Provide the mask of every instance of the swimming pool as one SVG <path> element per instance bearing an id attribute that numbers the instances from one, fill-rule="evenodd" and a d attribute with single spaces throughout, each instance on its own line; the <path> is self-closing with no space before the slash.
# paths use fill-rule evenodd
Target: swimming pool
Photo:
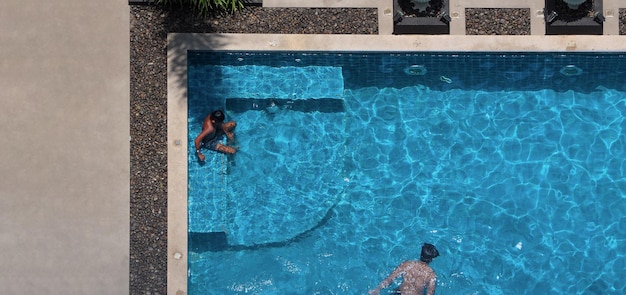
<path id="1" fill-rule="evenodd" d="M 620 250 L 626 236 L 625 164 L 623 135 L 626 84 L 620 80 L 626 70 L 623 54 L 448 53 L 190 52 L 188 56 L 189 179 L 189 294 L 365 294 L 404 260 L 417 258 L 422 242 L 434 243 L 442 254 L 431 263 L 439 277 L 437 294 L 524 294 L 543 293 L 590 294 L 623 293 L 626 283 L 622 274 L 626 261 Z M 205 164 L 198 163 L 191 145 L 205 115 L 215 108 L 226 108 L 228 119 L 237 121 L 239 153 L 231 158 L 209 153 Z"/>

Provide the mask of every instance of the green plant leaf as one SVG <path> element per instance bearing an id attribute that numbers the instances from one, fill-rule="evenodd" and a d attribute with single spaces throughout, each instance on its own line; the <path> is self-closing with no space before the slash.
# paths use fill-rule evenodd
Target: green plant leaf
<path id="1" fill-rule="evenodd" d="M 205 15 L 214 10 L 236 11 L 243 8 L 243 4 L 242 0 L 154 0 L 155 3 L 159 5 L 163 5 L 180 4 L 181 6 L 187 4 L 197 11 L 201 14 Z"/>

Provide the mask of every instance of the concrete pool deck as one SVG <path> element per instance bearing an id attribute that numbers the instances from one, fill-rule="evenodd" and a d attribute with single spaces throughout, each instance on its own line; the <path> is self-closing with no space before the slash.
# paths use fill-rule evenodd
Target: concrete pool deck
<path id="1" fill-rule="evenodd" d="M 127 1 L 83 1 L 61 0 L 52 2 L 32 0 L 10 0 L 0 2 L 0 90 L 2 101 L 0 120 L 0 142 L 3 148 L 0 157 L 0 294 L 126 294 L 129 289 L 129 47 L 129 10 Z"/>

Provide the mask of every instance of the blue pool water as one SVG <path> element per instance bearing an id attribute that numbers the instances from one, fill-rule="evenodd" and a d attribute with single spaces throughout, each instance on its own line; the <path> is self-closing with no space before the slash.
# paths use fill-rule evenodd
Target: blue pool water
<path id="1" fill-rule="evenodd" d="M 626 292 L 626 258 L 623 250 L 626 239 L 626 120 L 626 63 L 620 54 L 577 54 L 307 53 L 283 53 L 189 52 L 188 59 L 189 141 L 189 294 L 366 294 L 404 260 L 418 258 L 422 242 L 435 244 L 441 255 L 430 264 L 438 275 L 437 294 L 622 294 Z M 236 120 L 239 151 L 233 158 L 206 151 L 206 163 L 198 163 L 192 145 L 205 115 L 217 107 L 227 110 L 227 120 Z"/>

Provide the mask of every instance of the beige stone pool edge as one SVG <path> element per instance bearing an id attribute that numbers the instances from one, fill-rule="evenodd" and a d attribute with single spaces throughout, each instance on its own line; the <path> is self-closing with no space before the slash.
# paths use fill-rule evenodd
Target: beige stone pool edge
<path id="1" fill-rule="evenodd" d="M 168 34 L 168 201 L 168 294 L 175 294 L 179 295 L 187 293 L 187 89 L 183 86 L 187 83 L 186 50 L 298 51 L 409 51 L 415 52 L 426 51 L 482 51 L 515 52 L 523 51 L 534 52 L 550 51 L 561 52 L 625 52 L 624 37 L 616 36 L 456 36 L 406 35 L 402 36 L 386 35 L 290 35 L 268 34 Z"/>

